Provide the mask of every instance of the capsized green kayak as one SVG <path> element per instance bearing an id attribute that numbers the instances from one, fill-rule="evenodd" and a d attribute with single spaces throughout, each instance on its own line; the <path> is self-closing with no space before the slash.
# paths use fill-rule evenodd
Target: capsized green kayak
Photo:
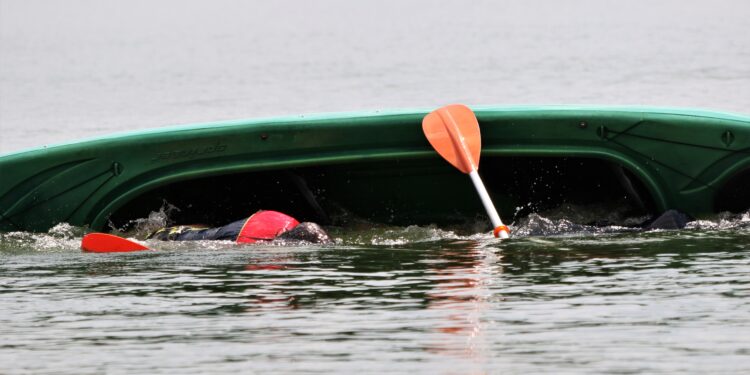
<path id="1" fill-rule="evenodd" d="M 264 208 L 284 211 L 302 220 L 343 223 L 364 221 L 398 224 L 451 224 L 483 217 L 483 209 L 468 179 L 436 155 L 422 133 L 420 122 L 429 109 L 384 112 L 319 115 L 207 123 L 128 133 L 0 156 L 0 231 L 44 231 L 61 222 L 103 230 L 109 225 L 120 226 L 159 209 L 166 202 L 179 208 L 172 219 L 185 223 L 221 224 Z M 473 107 L 480 122 L 483 146 L 480 171 L 502 217 L 510 222 L 514 215 L 566 204 L 617 203 L 635 211 L 656 213 L 673 207 L 697 216 L 724 211 L 740 212 L 750 208 L 750 116 L 697 110 L 621 107 Z"/>

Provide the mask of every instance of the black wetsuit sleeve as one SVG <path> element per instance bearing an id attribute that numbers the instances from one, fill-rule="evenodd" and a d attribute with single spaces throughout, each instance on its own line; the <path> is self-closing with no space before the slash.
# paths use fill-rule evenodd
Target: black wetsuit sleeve
<path id="1" fill-rule="evenodd" d="M 183 241 L 206 240 L 215 240 L 219 239 L 216 233 L 220 228 L 211 228 L 207 229 L 189 229 L 181 232 L 176 235 L 172 240 L 177 241 Z"/>
<path id="2" fill-rule="evenodd" d="M 220 227 L 212 228 L 194 228 L 186 227 L 166 228 L 156 233 L 152 238 L 163 240 L 180 241 L 211 240 L 226 240 L 235 241 L 243 227 L 247 219 L 242 219 Z"/>

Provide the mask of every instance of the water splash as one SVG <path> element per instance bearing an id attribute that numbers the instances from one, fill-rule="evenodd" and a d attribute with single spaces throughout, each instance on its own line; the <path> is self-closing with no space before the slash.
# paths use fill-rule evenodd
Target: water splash
<path id="1" fill-rule="evenodd" d="M 415 225 L 404 227 L 386 227 L 373 225 L 368 228 L 360 228 L 353 231 L 348 229 L 340 228 L 334 228 L 331 232 L 336 244 L 341 245 L 369 245 L 388 246 L 403 245 L 412 243 L 429 242 L 442 240 L 457 239 L 464 238 L 451 230 L 441 229 L 434 225 L 424 226 L 419 226 Z"/>
<path id="2" fill-rule="evenodd" d="M 164 200 L 158 211 L 153 211 L 149 213 L 148 217 L 131 220 L 121 227 L 115 227 L 113 223 L 109 223 L 110 228 L 114 234 L 131 236 L 138 238 L 145 238 L 151 233 L 157 230 L 174 224 L 171 218 L 173 213 L 182 211 L 177 207 Z"/>
<path id="3" fill-rule="evenodd" d="M 435 225 L 398 227 L 373 224 L 350 227 L 327 227 L 335 242 L 334 247 L 351 246 L 376 246 L 395 247 L 433 243 L 443 241 L 476 241 L 480 246 L 494 246 L 501 241 L 491 238 L 488 223 L 482 218 L 476 218 L 474 222 L 455 227 L 439 227 Z M 592 240 L 600 241 L 602 235 L 621 235 L 625 236 L 609 237 L 609 241 L 630 241 L 641 242 L 650 240 L 649 233 L 659 233 L 667 231 L 658 230 L 647 232 L 634 239 L 630 233 L 641 232 L 639 228 L 630 226 L 644 218 L 617 218 L 618 222 L 628 225 L 603 225 L 581 224 L 575 220 L 589 219 L 592 212 L 579 212 L 570 206 L 553 212 L 534 213 L 510 225 L 513 240 L 526 239 L 530 241 L 544 241 L 545 237 L 578 238 L 582 241 Z M 56 252 L 79 251 L 82 236 L 88 232 L 87 228 L 73 226 L 67 223 L 60 223 L 45 233 L 13 232 L 0 233 L 0 252 L 8 253 L 21 252 Z M 684 230 L 668 232 L 684 237 L 704 236 L 729 231 L 750 231 L 750 210 L 740 214 L 721 213 L 714 216 L 690 222 Z M 134 220 L 132 228 L 126 232 L 120 231 L 114 233 L 127 237 L 142 239 L 150 232 L 169 223 L 169 213 L 178 208 L 167 204 L 145 218 Z M 231 241 L 211 241 L 167 242 L 151 240 L 146 243 L 150 248 L 169 251 L 208 250 L 217 250 L 241 248 Z M 300 246 L 300 243 L 277 243 L 265 244 L 273 247 Z M 312 248 L 325 248 L 320 246 L 308 245 Z M 572 216 L 564 213 L 572 211 Z"/>
<path id="4" fill-rule="evenodd" d="M 46 233 L 14 232 L 0 233 L 0 252 L 56 252 L 79 251 L 81 239 L 87 228 L 73 226 L 67 223 L 60 223 L 52 228 Z"/>
<path id="5" fill-rule="evenodd" d="M 719 214 L 714 218 L 698 220 L 688 223 L 686 227 L 687 229 L 702 230 L 721 230 L 743 228 L 750 228 L 750 210 L 746 211 L 746 212 L 738 214 L 734 214 L 726 212 Z"/>

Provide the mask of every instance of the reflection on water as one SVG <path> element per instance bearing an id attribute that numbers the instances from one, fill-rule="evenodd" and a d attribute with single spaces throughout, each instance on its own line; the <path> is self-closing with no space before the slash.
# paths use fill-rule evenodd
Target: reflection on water
<path id="1" fill-rule="evenodd" d="M 463 236 L 433 228 L 399 228 L 340 234 L 335 246 L 239 246 L 225 242 L 189 243 L 150 243 L 157 251 L 128 254 L 82 254 L 76 247 L 80 238 L 75 231 L 42 235 L 3 234 L 0 243 L 0 363 L 13 363 L 17 372 L 164 372 L 309 371 L 412 371 L 445 373 L 590 371 L 595 372 L 742 372 L 750 369 L 750 298 L 750 226 L 740 218 L 721 229 L 692 229 L 675 232 L 568 234 L 551 237 L 520 237 L 502 242 L 480 234 Z"/>
<path id="2" fill-rule="evenodd" d="M 426 349 L 432 352 L 466 358 L 480 364 L 487 360 L 484 322 L 480 321 L 487 307 L 487 299 L 490 295 L 489 287 L 493 279 L 499 275 L 492 275 L 500 270 L 497 264 L 500 257 L 491 251 L 482 251 L 477 240 L 452 243 L 441 251 L 440 256 L 443 260 L 441 266 L 435 267 L 433 277 L 433 289 L 427 293 L 427 308 L 442 313 L 442 322 L 436 325 L 435 330 L 441 334 L 436 343 Z"/>

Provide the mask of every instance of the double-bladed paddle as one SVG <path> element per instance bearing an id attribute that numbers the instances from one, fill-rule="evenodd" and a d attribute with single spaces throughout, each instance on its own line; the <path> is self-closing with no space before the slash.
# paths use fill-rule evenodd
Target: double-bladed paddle
<path id="1" fill-rule="evenodd" d="M 451 164 L 462 172 L 470 176 L 493 225 L 495 237 L 509 238 L 509 228 L 503 224 L 478 173 L 478 169 L 481 149 L 481 138 L 478 121 L 472 110 L 463 104 L 454 104 L 439 108 L 425 116 L 422 123 L 425 136 L 436 151 Z"/>

